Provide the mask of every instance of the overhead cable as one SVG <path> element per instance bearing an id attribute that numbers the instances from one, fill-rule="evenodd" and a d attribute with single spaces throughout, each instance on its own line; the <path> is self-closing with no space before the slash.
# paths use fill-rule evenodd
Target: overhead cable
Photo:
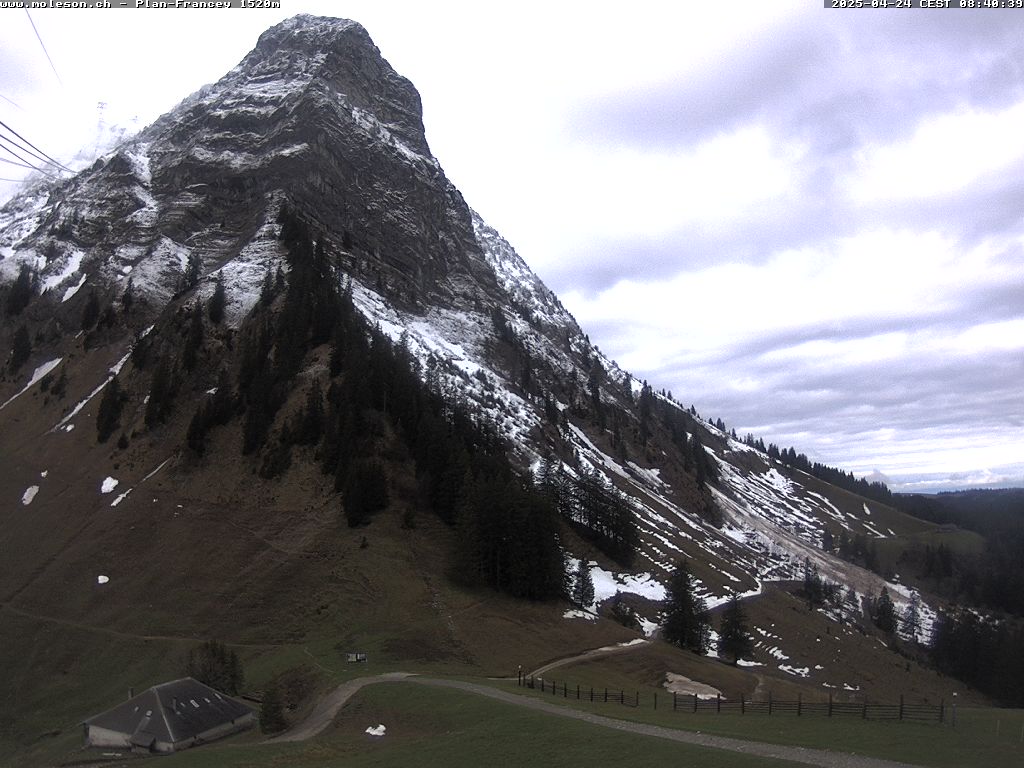
<path id="1" fill-rule="evenodd" d="M 72 174 L 74 172 L 46 153 L 41 150 L 12 128 L 2 121 L 0 121 L 0 126 L 8 131 L 30 147 L 40 156 L 53 165 Z"/>
<path id="2" fill-rule="evenodd" d="M 33 30 L 54 73 L 59 83 L 63 88 L 63 83 L 45 46 L 30 14 L 26 7 L 26 12 Z"/>
<path id="3" fill-rule="evenodd" d="M 27 159 L 8 147 L 0 145 L 0 149 L 6 152 L 17 159 L 26 167 L 33 169 L 49 177 L 54 178 L 53 174 L 47 170 L 39 167 L 33 164 Z M 4 140 L 2 136 L 0 136 L 0 140 Z"/>

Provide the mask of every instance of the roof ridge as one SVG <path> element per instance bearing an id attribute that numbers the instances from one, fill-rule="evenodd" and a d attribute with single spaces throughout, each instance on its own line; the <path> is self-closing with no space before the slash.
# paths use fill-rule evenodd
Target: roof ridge
<path id="1" fill-rule="evenodd" d="M 148 690 L 154 690 L 177 684 L 186 681 L 190 680 L 194 682 L 199 682 L 189 675 L 184 677 L 162 683 L 153 686 Z"/>
<path id="2" fill-rule="evenodd" d="M 155 694 L 157 699 L 158 706 L 172 744 L 176 741 L 176 734 L 167 717 L 166 708 L 163 702 L 160 698 L 159 694 Z"/>

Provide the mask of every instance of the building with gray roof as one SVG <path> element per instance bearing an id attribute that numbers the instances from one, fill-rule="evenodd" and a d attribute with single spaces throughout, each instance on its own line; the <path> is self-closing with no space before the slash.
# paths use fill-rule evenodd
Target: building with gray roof
<path id="1" fill-rule="evenodd" d="M 208 742 L 251 727 L 256 719 L 254 709 L 190 677 L 154 686 L 107 711 L 83 721 L 85 744 L 91 747 L 130 749 L 139 752 L 169 753 Z"/>

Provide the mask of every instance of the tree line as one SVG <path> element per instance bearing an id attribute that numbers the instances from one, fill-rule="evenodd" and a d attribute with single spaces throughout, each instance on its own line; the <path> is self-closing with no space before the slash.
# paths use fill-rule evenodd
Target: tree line
<path id="1" fill-rule="evenodd" d="M 429 369 L 425 378 L 403 338 L 396 343 L 366 322 L 352 303 L 351 284 L 343 285 L 322 240 L 315 240 L 303 218 L 283 207 L 278 219 L 289 265 L 287 276 L 268 274 L 259 303 L 239 331 L 237 375 L 224 381 L 198 406 L 189 429 L 189 445 L 198 456 L 205 451 L 209 432 L 234 417 L 242 417 L 241 454 L 255 457 L 258 474 L 270 479 L 288 470 L 296 446 L 307 447 L 341 494 L 340 515 L 349 527 L 363 527 L 391 503 L 392 487 L 389 471 L 396 468 L 389 446 L 398 441 L 414 464 L 419 496 L 402 517 L 405 527 L 415 527 L 415 508 L 427 508 L 454 530 L 451 570 L 461 581 L 540 601 L 566 595 L 565 563 L 558 541 L 558 511 L 545 491 L 515 471 L 496 427 L 462 401 L 451 401 L 440 392 Z M 324 378 L 307 382 L 302 406 L 288 419 L 278 419 L 308 351 L 326 344 L 330 352 Z"/>

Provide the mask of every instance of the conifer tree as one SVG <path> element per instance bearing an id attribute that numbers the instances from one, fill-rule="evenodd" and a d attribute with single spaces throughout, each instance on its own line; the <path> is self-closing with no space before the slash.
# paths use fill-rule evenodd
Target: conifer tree
<path id="1" fill-rule="evenodd" d="M 103 396 L 100 402 L 97 414 L 97 441 L 104 444 L 117 427 L 122 408 L 122 395 L 116 375 L 105 387 Z"/>
<path id="2" fill-rule="evenodd" d="M 192 252 L 188 257 L 184 275 L 184 290 L 190 290 L 198 285 L 201 269 L 201 259 L 197 252 Z"/>
<path id="3" fill-rule="evenodd" d="M 161 357 L 154 371 L 151 382 L 145 414 L 145 422 L 147 427 L 151 427 L 165 420 L 172 408 L 174 388 L 173 374 L 165 358 Z"/>
<path id="4" fill-rule="evenodd" d="M 210 640 L 189 651 L 186 668 L 187 675 L 217 690 L 236 696 L 242 688 L 244 677 L 241 663 L 235 651 L 229 649 L 223 644 L 214 640 Z"/>
<path id="5" fill-rule="evenodd" d="M 666 641 L 679 647 L 702 654 L 707 650 L 710 637 L 710 627 L 704 601 L 695 594 L 693 580 L 685 559 L 681 559 L 677 564 L 670 578 L 667 605 L 663 621 L 662 634 Z"/>
<path id="6" fill-rule="evenodd" d="M 611 599 L 610 612 L 611 618 L 625 627 L 629 629 L 635 629 L 639 630 L 641 627 L 639 620 L 632 608 L 623 601 L 621 592 L 617 591 Z"/>
<path id="7" fill-rule="evenodd" d="M 268 734 L 279 733 L 287 728 L 287 721 L 284 714 L 284 708 L 281 693 L 277 684 L 272 682 L 265 687 L 261 704 L 259 722 L 261 732 Z"/>
<path id="8" fill-rule="evenodd" d="M 216 281 L 215 288 L 208 305 L 208 315 L 212 323 L 216 325 L 220 323 L 223 319 L 226 302 L 226 294 L 224 282 L 223 273 L 219 273 Z"/>
<path id="9" fill-rule="evenodd" d="M 133 282 L 132 278 L 129 278 L 124 291 L 121 297 L 121 301 L 122 311 L 126 314 L 130 312 L 135 300 Z"/>
<path id="10" fill-rule="evenodd" d="M 738 664 L 739 659 L 749 656 L 753 651 L 753 644 L 748 632 L 748 628 L 742 606 L 738 598 L 734 595 L 729 601 L 723 614 L 718 649 L 723 656 L 731 657 L 733 666 Z"/>
<path id="11" fill-rule="evenodd" d="M 81 329 L 84 331 L 89 331 L 95 326 L 100 314 L 100 305 L 99 300 L 95 292 L 90 291 L 84 308 L 83 309 L 81 320 Z"/>
<path id="12" fill-rule="evenodd" d="M 595 592 L 592 577 L 589 568 L 583 559 L 579 560 L 574 576 L 572 590 L 572 601 L 584 609 L 588 608 L 594 603 L 595 597 Z"/>
<path id="13" fill-rule="evenodd" d="M 822 537 L 822 550 L 826 552 L 832 552 L 834 548 L 834 539 L 830 529 L 826 526 L 824 529 Z"/>
<path id="14" fill-rule="evenodd" d="M 6 314 L 10 316 L 15 316 L 21 313 L 30 302 L 34 294 L 34 281 L 32 271 L 27 265 L 23 264 L 20 269 L 17 277 L 12 285 L 7 297 Z"/>
<path id="15" fill-rule="evenodd" d="M 368 524 L 373 513 L 385 508 L 389 502 L 386 472 L 380 463 L 372 461 L 361 461 L 353 467 L 344 492 L 344 511 L 349 527 L 356 527 Z"/>
<path id="16" fill-rule="evenodd" d="M 842 609 L 844 619 L 853 622 L 861 612 L 859 596 L 851 585 L 847 590 Z"/>
<path id="17" fill-rule="evenodd" d="M 888 592 L 887 588 L 883 586 L 875 606 L 875 612 L 874 621 L 877 627 L 886 633 L 890 634 L 896 631 L 897 625 L 895 609 Z"/>
<path id="18" fill-rule="evenodd" d="M 917 642 L 917 635 L 920 629 L 920 600 L 919 595 L 915 589 L 912 593 L 908 603 L 900 618 L 900 630 L 902 635 L 910 641 Z"/>
<path id="19" fill-rule="evenodd" d="M 21 366 L 31 355 L 31 342 L 27 328 L 23 323 L 16 331 L 13 338 L 12 347 L 9 364 L 10 372 L 16 372 Z"/>
<path id="20" fill-rule="evenodd" d="M 183 362 L 185 369 L 189 371 L 193 370 L 197 361 L 198 352 L 202 344 L 204 333 L 202 314 L 200 304 L 197 300 L 192 308 L 190 315 L 190 320 L 189 327 L 183 352 Z"/>

